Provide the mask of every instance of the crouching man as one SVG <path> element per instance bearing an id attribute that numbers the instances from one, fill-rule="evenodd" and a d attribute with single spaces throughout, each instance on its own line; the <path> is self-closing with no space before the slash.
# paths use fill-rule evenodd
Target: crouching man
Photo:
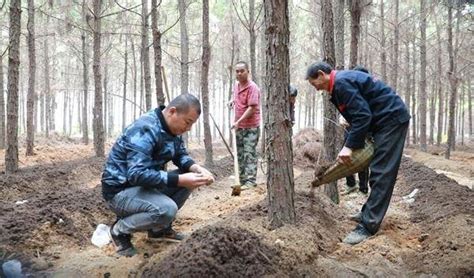
<path id="1" fill-rule="evenodd" d="M 169 239 L 178 241 L 184 239 L 182 235 L 173 230 L 172 223 L 178 211 L 183 205 L 193 189 L 214 182 L 214 177 L 208 170 L 195 163 L 187 153 L 182 139 L 180 135 L 190 130 L 192 126 L 197 120 L 201 112 L 200 103 L 197 98 L 189 94 L 183 94 L 172 100 L 168 106 L 154 109 L 143 115 L 125 129 L 112 148 L 105 164 L 105 168 L 102 175 L 102 193 L 110 208 L 117 216 L 117 220 L 110 229 L 110 235 L 119 255 L 126 256 L 132 256 L 137 253 L 131 242 L 132 234 L 139 231 L 147 231 L 149 238 Z M 165 164 L 171 160 L 179 169 L 172 171 L 164 171 Z"/>

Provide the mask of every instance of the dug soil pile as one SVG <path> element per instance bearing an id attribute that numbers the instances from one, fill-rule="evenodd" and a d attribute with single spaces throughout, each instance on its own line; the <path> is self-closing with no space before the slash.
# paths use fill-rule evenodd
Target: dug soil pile
<path id="1" fill-rule="evenodd" d="M 101 196 L 100 189 L 96 183 L 90 185 L 91 189 L 86 187 L 90 181 L 89 175 L 99 177 L 102 169 L 103 159 L 89 158 L 48 165 L 24 168 L 14 175 L 2 175 L 0 179 L 0 208 L 2 212 L 0 216 L 0 252 L 8 256 L 13 255 L 25 262 L 34 254 L 38 256 L 49 256 L 41 252 L 46 248 L 53 245 L 61 245 L 65 247 L 88 245 L 89 237 L 99 223 L 105 223 L 114 218 L 106 206 Z"/>
<path id="2" fill-rule="evenodd" d="M 415 189 L 419 189 L 414 202 L 409 204 L 411 222 L 420 224 L 421 234 L 418 239 L 421 246 L 421 252 L 415 254 L 413 259 L 408 260 L 409 264 L 426 273 L 434 273 L 443 277 L 459 277 L 463 276 L 470 277 L 474 276 L 474 236 L 473 232 L 474 214 L 474 192 L 467 187 L 459 185 L 458 183 L 442 174 L 438 174 L 431 169 L 404 157 L 400 170 L 405 180 L 404 186 L 400 189 L 403 194 L 408 194 Z"/>
<path id="3" fill-rule="evenodd" d="M 301 130 L 293 136 L 293 143 L 294 163 L 295 165 L 304 169 L 313 169 L 318 160 L 320 151 L 322 147 L 322 137 L 315 128 L 306 128 Z"/>
<path id="4" fill-rule="evenodd" d="M 342 230 L 338 222 L 344 217 L 338 211 L 337 206 L 331 203 L 326 197 L 318 195 L 312 196 L 307 193 L 308 185 L 312 178 L 312 173 L 301 175 L 296 181 L 298 191 L 295 197 L 296 225 L 289 225 L 273 230 L 268 228 L 268 215 L 267 200 L 242 208 L 235 214 L 226 217 L 223 221 L 196 231 L 186 241 L 160 261 L 147 263 L 143 275 L 150 277 L 156 276 L 173 277 L 246 277 L 253 276 L 258 277 L 266 275 L 275 276 L 295 275 L 300 276 L 312 273 L 325 273 L 313 263 L 319 255 L 330 253 L 341 240 Z"/>

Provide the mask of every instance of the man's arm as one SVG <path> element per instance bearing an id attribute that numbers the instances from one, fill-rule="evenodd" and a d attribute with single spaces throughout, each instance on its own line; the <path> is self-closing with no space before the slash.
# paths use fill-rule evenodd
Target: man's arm
<path id="1" fill-rule="evenodd" d="M 238 127 L 239 124 L 244 120 L 250 117 L 254 114 L 257 109 L 257 106 L 255 105 L 251 105 L 253 106 L 249 106 L 239 119 L 235 122 L 233 124 L 231 128 Z"/>

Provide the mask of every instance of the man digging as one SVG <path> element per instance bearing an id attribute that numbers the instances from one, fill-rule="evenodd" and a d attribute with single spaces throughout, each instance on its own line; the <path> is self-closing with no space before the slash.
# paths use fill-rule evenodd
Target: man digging
<path id="1" fill-rule="evenodd" d="M 352 151 L 364 147 L 366 134 L 370 131 L 374 139 L 375 149 L 373 158 L 370 164 L 370 173 L 369 180 L 371 191 L 366 203 L 362 206 L 360 221 L 354 230 L 347 235 L 343 242 L 350 244 L 360 243 L 378 231 L 389 205 L 399 168 L 410 117 L 407 109 L 404 103 L 394 90 L 381 81 L 364 72 L 351 70 L 341 71 L 335 71 L 328 63 L 319 62 L 308 66 L 306 77 L 310 84 L 318 90 L 325 90 L 330 96 L 330 100 L 352 127 L 348 135 L 344 146 L 338 155 L 338 160 L 342 163 L 350 165 Z"/>

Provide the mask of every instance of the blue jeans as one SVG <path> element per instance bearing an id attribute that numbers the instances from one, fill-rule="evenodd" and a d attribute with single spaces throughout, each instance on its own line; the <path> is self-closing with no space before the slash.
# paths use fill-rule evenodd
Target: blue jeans
<path id="1" fill-rule="evenodd" d="M 139 186 L 134 186 L 126 189 L 116 194 L 108 203 L 112 211 L 117 215 L 118 219 L 114 227 L 114 231 L 124 234 L 130 234 L 139 231 L 143 231 L 152 230 L 157 231 L 171 227 L 171 225 L 174 220 L 178 210 L 182 207 L 191 193 L 191 191 L 183 187 L 167 187 L 161 190 L 153 188 L 146 188 Z"/>

